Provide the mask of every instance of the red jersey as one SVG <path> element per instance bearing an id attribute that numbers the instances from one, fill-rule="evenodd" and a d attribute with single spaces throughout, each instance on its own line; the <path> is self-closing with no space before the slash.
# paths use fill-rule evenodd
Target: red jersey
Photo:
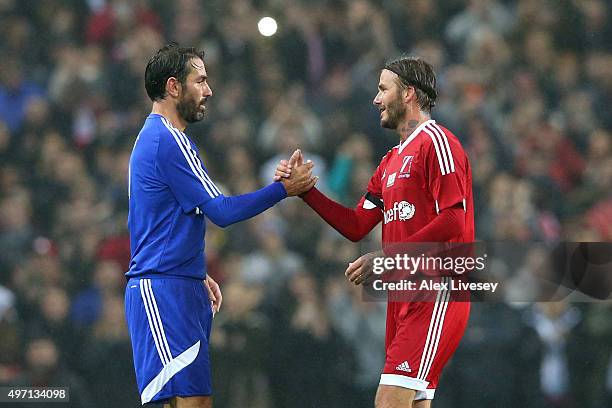
<path id="1" fill-rule="evenodd" d="M 474 215 L 471 172 L 469 161 L 457 138 L 449 131 L 431 119 L 422 124 L 403 142 L 385 155 L 369 183 L 368 192 L 354 209 L 347 208 L 331 200 L 314 188 L 302 197 L 319 215 L 346 237 L 359 242 L 378 222 L 383 221 L 383 244 L 415 242 L 425 237 L 433 242 L 474 242 Z M 379 384 L 397 386 L 416 390 L 415 400 L 432 399 L 442 370 L 456 349 L 465 330 L 469 316 L 470 302 L 454 301 L 447 286 L 433 292 L 435 299 L 428 302 L 388 301 L 386 332 L 386 360 Z M 451 235 L 457 230 L 446 224 L 461 217 L 461 208 L 443 212 L 449 217 L 436 219 L 439 212 L 458 205 L 463 206 L 465 219 L 457 224 L 462 226 L 456 236 Z M 448 285 L 452 278 L 440 275 L 439 282 Z M 434 225 L 427 233 L 421 232 Z"/>
<path id="2" fill-rule="evenodd" d="M 465 211 L 465 226 L 463 232 L 447 242 L 474 242 L 474 214 L 471 171 L 469 160 L 456 136 L 433 120 L 428 120 L 420 125 L 404 142 L 393 148 L 384 156 L 369 183 L 367 191 L 382 200 L 384 204 L 384 210 L 382 239 L 383 243 L 401 243 L 432 221 L 441 210 L 461 203 Z M 370 203 L 361 201 L 365 207 Z"/>

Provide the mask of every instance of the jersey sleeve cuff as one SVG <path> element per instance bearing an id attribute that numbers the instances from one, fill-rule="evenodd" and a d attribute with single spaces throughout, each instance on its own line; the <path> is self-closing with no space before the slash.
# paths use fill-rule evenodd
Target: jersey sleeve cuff
<path id="1" fill-rule="evenodd" d="M 310 189 L 310 190 L 303 194 L 299 195 L 299 197 L 305 201 L 307 203 L 311 202 L 317 199 L 320 195 L 321 194 L 319 190 L 315 187 L 314 187 Z"/>
<path id="2" fill-rule="evenodd" d="M 269 189 L 274 198 L 277 202 L 282 200 L 287 197 L 287 193 L 285 188 L 282 182 L 273 182 L 265 189 Z"/>

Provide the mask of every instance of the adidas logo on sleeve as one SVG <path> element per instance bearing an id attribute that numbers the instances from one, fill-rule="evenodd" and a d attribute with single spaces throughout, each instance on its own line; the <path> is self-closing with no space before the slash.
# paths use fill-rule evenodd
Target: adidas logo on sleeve
<path id="1" fill-rule="evenodd" d="M 397 366 L 396 369 L 397 370 L 399 371 L 410 372 L 412 371 L 407 361 L 404 361 L 404 362 Z"/>

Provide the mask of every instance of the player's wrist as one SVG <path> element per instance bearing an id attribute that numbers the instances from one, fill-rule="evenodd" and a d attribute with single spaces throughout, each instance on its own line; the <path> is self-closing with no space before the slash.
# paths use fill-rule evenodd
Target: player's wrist
<path id="1" fill-rule="evenodd" d="M 277 189 L 280 194 L 280 198 L 281 200 L 285 198 L 289 197 L 289 192 L 285 184 L 282 180 L 278 180 L 280 181 L 274 181 L 270 186 L 275 189 Z"/>
<path id="2" fill-rule="evenodd" d="M 304 199 L 311 191 L 315 189 L 315 187 L 312 187 L 312 188 L 303 193 L 297 195 L 301 198 Z"/>
<path id="3" fill-rule="evenodd" d="M 307 191 L 303 193 L 298 195 L 299 197 L 305 201 L 306 201 L 314 196 L 318 190 L 317 188 L 313 186 L 312 188 Z"/>

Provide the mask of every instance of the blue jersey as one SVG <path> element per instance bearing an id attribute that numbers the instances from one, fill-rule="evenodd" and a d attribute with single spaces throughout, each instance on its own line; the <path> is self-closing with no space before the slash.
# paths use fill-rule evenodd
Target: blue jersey
<path id="1" fill-rule="evenodd" d="M 199 157 L 198 149 L 185 134 L 175 127 L 162 115 L 150 114 L 137 138 L 130 158 L 128 179 L 129 199 L 128 227 L 130 232 L 131 260 L 127 276 L 168 277 L 176 276 L 203 279 L 205 275 L 204 239 L 206 227 L 205 216 L 221 227 L 250 218 L 272 206 L 287 196 L 284 186 L 279 182 L 275 182 L 259 190 L 239 196 L 225 197 L 211 180 Z"/>
<path id="2" fill-rule="evenodd" d="M 204 239 L 206 226 L 205 218 L 200 206 L 221 194 L 208 175 L 199 157 L 197 148 L 185 134 L 174 127 L 162 115 L 150 114 L 136 140 L 129 164 L 129 208 L 128 227 L 130 232 L 131 252 L 131 260 L 127 277 L 154 274 L 185 276 L 202 279 L 205 275 Z"/>
<path id="3" fill-rule="evenodd" d="M 132 342 L 135 369 L 142 403 L 155 402 L 163 403 L 173 396 L 211 395 L 212 391 L 208 347 L 212 317 L 212 312 L 207 292 L 201 280 L 205 278 L 204 240 L 206 225 L 205 217 L 221 227 L 253 217 L 288 196 L 282 183 L 275 182 L 259 190 L 239 196 L 227 197 L 222 194 L 209 177 L 201 161 L 196 147 L 185 134 L 160 115 L 150 114 L 136 140 L 129 164 L 129 209 L 128 226 L 130 231 L 131 257 L 126 290 L 126 318 Z"/>

